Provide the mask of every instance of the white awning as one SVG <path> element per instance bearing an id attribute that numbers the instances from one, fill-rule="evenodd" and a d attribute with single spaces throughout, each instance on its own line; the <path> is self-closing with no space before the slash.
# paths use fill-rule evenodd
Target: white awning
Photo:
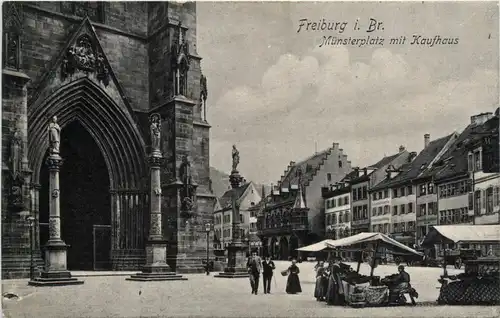
<path id="1" fill-rule="evenodd" d="M 458 242 L 467 243 L 484 243 L 488 242 L 493 243 L 500 243 L 500 225 L 444 225 L 440 226 L 433 226 L 422 242 L 421 246 L 432 246 L 436 244 L 460 243 Z"/>
<path id="2" fill-rule="evenodd" d="M 321 251 L 327 248 L 328 248 L 327 243 L 328 242 L 332 242 L 335 240 L 328 239 L 320 242 L 316 243 L 306 246 L 296 249 L 298 251 L 312 252 L 316 252 Z"/>
<path id="3" fill-rule="evenodd" d="M 330 242 L 327 242 L 326 245 L 331 248 L 351 247 L 355 245 L 369 243 L 378 243 L 389 249 L 389 250 L 398 251 L 419 255 L 423 255 L 423 254 L 397 241 L 382 233 L 376 232 L 363 232 L 355 235 Z"/>

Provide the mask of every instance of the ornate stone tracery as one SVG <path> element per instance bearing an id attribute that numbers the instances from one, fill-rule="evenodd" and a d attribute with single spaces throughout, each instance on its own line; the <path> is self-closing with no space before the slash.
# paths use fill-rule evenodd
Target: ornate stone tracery
<path id="1" fill-rule="evenodd" d="M 61 67 L 61 76 L 62 80 L 76 73 L 78 70 L 87 73 L 94 73 L 99 82 L 103 82 L 104 86 L 109 86 L 109 69 L 107 65 L 103 54 L 93 41 L 89 35 L 83 35 L 76 40 L 75 44 L 68 48 L 67 52 L 63 59 Z"/>
<path id="2" fill-rule="evenodd" d="M 4 37 L 3 42 L 3 67 L 9 68 L 17 70 L 20 69 L 21 63 L 21 36 L 23 29 L 23 11 L 20 3 L 16 2 L 7 2 L 4 4 L 3 17 L 3 33 Z"/>
<path id="3" fill-rule="evenodd" d="M 174 95 L 180 95 L 187 96 L 188 77 L 188 73 L 190 65 L 190 61 L 189 44 L 185 39 L 185 32 L 182 28 L 181 22 L 179 22 L 177 32 L 177 36 L 178 40 L 173 43 L 171 47 L 171 61 L 174 77 Z"/>

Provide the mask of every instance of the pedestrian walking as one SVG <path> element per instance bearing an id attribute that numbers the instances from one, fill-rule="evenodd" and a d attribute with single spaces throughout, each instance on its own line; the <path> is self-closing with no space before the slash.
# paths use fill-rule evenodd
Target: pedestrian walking
<path id="1" fill-rule="evenodd" d="M 251 256 L 248 260 L 247 262 L 247 266 L 248 272 L 250 276 L 250 282 L 252 290 L 252 294 L 253 294 L 257 295 L 258 291 L 259 279 L 260 273 L 262 269 L 262 261 L 255 251 L 253 251 Z"/>
<path id="2" fill-rule="evenodd" d="M 286 292 L 289 294 L 294 294 L 303 292 L 302 291 L 301 286 L 298 274 L 301 272 L 296 264 L 296 260 L 294 259 L 293 258 L 292 262 L 287 271 L 288 272 L 288 276 L 286 288 Z"/>
<path id="3" fill-rule="evenodd" d="M 275 268 L 275 264 L 274 263 L 271 259 L 269 255 L 267 255 L 262 263 L 263 273 L 263 284 L 264 294 L 270 294 L 271 286 L 271 281 L 273 276 L 273 272 Z"/>

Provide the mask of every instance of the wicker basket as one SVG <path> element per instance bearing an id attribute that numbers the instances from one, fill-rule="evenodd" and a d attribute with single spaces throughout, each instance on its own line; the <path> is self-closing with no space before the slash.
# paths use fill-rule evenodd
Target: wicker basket
<path id="1" fill-rule="evenodd" d="M 281 271 L 281 275 L 283 276 L 287 276 L 288 274 L 288 270 L 283 270 L 285 271 Z"/>

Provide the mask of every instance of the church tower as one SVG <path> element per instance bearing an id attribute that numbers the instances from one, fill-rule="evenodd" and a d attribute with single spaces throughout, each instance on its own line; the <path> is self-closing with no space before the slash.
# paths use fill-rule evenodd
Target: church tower
<path id="1" fill-rule="evenodd" d="M 162 231 L 168 246 L 167 259 L 170 266 L 179 272 L 203 271 L 201 260 L 206 252 L 205 223 L 211 223 L 215 198 L 210 188 L 209 165 L 209 125 L 205 118 L 209 105 L 207 79 L 202 73 L 196 46 L 196 2 L 66 2 L 3 2 L 3 49 L 2 144 L 2 271 L 4 277 L 27 277 L 30 266 L 30 243 L 34 246 L 35 262 L 42 264 L 42 250 L 53 228 L 49 215 L 50 198 L 56 193 L 49 193 L 49 174 L 46 162 L 49 146 L 48 125 L 54 116 L 60 128 L 60 153 L 63 163 L 60 169 L 60 188 L 57 193 L 60 202 L 60 235 L 69 246 L 67 252 L 68 270 L 138 270 L 145 262 L 145 248 L 150 228 L 149 211 L 150 193 L 148 157 L 151 151 L 150 117 L 160 118 L 161 135 L 159 145 L 164 158 L 160 166 Z"/>

